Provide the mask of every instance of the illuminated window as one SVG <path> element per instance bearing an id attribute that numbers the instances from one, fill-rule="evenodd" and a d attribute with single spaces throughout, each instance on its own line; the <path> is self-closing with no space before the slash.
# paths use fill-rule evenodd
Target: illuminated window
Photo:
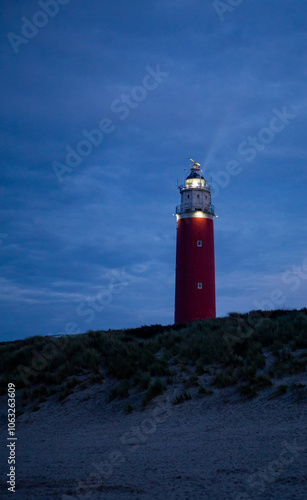
<path id="1" fill-rule="evenodd" d="M 204 187 L 205 185 L 205 180 L 203 179 L 197 178 L 193 178 L 195 179 L 186 179 L 185 182 L 185 187 L 188 188 L 192 187 L 193 188 Z"/>
<path id="2" fill-rule="evenodd" d="M 198 289 L 202 289 L 202 284 L 200 281 L 198 284 Z"/>
<path id="3" fill-rule="evenodd" d="M 197 246 L 200 247 L 202 247 L 202 240 L 198 240 L 197 242 Z"/>

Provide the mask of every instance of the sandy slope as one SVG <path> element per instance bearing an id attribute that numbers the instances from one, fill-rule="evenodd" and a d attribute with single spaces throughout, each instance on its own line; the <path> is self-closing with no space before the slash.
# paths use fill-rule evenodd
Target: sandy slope
<path id="1" fill-rule="evenodd" d="M 189 401 L 173 406 L 174 389 L 159 397 L 144 411 L 136 411 L 128 415 L 124 414 L 122 401 L 106 404 L 105 388 L 96 385 L 84 391 L 73 394 L 63 404 L 50 400 L 44 403 L 38 412 L 24 414 L 18 419 L 17 476 L 17 491 L 13 499 L 104 499 L 108 500 L 133 499 L 236 499 L 306 499 L 307 444 L 306 435 L 306 399 L 296 399 L 292 393 L 279 398 L 269 399 L 272 390 L 263 391 L 255 400 L 244 402 L 236 397 L 232 389 L 216 390 L 213 395 Z M 6 473 L 6 461 L 5 436 L 2 440 L 1 459 Z M 1 419 L 5 421 L 5 398 L 1 398 Z M 2 498 L 10 498 L 11 493 L 2 490 Z"/>

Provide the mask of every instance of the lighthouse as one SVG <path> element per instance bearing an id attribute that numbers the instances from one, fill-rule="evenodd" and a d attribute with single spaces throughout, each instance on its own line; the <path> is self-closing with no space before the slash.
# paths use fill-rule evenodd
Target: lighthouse
<path id="1" fill-rule="evenodd" d="M 179 186 L 181 198 L 181 204 L 176 207 L 177 229 L 176 258 L 175 312 L 175 324 L 207 319 L 216 317 L 215 290 L 214 234 L 214 207 L 211 203 L 211 192 L 210 187 L 205 180 L 200 169 L 200 164 L 192 160 L 193 164 L 183 186 Z"/>

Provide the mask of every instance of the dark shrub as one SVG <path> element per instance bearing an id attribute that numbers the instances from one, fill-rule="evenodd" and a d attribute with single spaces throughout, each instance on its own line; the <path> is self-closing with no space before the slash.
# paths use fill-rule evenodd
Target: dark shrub
<path id="1" fill-rule="evenodd" d="M 145 406 L 155 397 L 160 394 L 162 394 L 165 388 L 163 384 L 159 378 L 157 378 L 149 387 L 144 396 L 142 401 L 143 405 L 144 406 Z"/>
<path id="2" fill-rule="evenodd" d="M 125 398 L 129 396 L 129 381 L 127 380 L 123 380 L 120 384 L 114 387 L 111 391 L 109 397 L 109 401 L 111 401 L 116 398 L 118 397 L 121 398 Z"/>
<path id="3" fill-rule="evenodd" d="M 187 400 L 191 400 L 191 394 L 188 392 L 184 391 L 179 395 L 174 398 L 172 402 L 174 406 L 175 405 L 179 404 Z"/>

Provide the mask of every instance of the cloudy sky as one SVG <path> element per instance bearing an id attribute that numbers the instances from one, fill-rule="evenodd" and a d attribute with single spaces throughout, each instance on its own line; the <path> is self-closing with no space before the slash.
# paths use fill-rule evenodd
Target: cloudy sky
<path id="1" fill-rule="evenodd" d="M 7 340 L 40 334 L 134 327 L 154 323 L 173 324 L 174 302 L 176 222 L 173 215 L 180 198 L 177 186 L 188 172 L 190 156 L 201 163 L 205 177 L 212 180 L 214 205 L 219 216 L 215 221 L 215 244 L 217 299 L 217 315 L 262 308 L 301 308 L 306 306 L 307 287 L 306 210 L 306 140 L 307 124 L 306 91 L 306 31 L 307 9 L 306 0 L 132 0 L 128 2 L 99 0 L 17 0 L 13 2 L 1 2 L 1 102 L 2 120 L 0 257 L 1 339 Z"/>

